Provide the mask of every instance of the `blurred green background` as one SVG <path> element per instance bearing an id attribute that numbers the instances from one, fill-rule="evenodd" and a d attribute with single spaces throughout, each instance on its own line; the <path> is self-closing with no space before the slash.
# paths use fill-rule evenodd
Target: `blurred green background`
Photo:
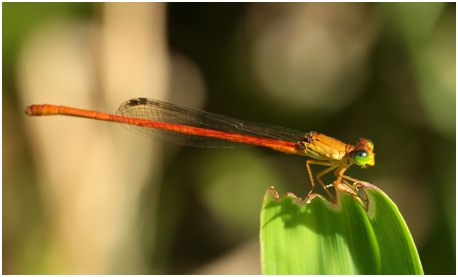
<path id="1" fill-rule="evenodd" d="M 116 124 L 71 118 L 29 118 L 22 111 L 30 104 L 62 104 L 114 113 L 121 102 L 136 97 L 154 98 L 247 120 L 277 125 L 306 132 L 314 130 L 353 144 L 360 137 L 368 137 L 375 143 L 376 165 L 371 169 L 350 168 L 349 175 L 376 185 L 386 192 L 398 206 L 414 237 L 426 274 L 456 274 L 456 54 L 456 3 L 234 3 L 230 4 L 156 3 L 3 3 L 3 87 L 2 102 L 3 173 L 2 177 L 3 274 L 260 274 L 258 237 L 259 214 L 264 192 L 272 185 L 281 193 L 291 192 L 304 197 L 310 188 L 304 157 L 290 156 L 257 147 L 229 149 L 205 149 L 181 147 L 149 140 L 126 131 Z"/>

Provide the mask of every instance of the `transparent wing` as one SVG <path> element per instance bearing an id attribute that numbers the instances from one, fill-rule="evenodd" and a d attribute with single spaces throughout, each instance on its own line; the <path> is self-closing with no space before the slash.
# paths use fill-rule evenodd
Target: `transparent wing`
<path id="1" fill-rule="evenodd" d="M 172 104 L 156 100 L 144 98 L 135 98 L 122 103 L 117 112 L 118 115 L 155 121 L 189 126 L 256 137 L 280 140 L 291 142 L 296 142 L 303 138 L 306 133 L 300 132 L 285 128 L 266 124 L 244 121 L 225 116 L 203 111 L 187 108 Z M 204 137 L 206 136 L 184 134 L 179 132 L 127 124 L 121 124 L 126 128 L 150 138 L 157 139 L 182 145 L 201 147 L 234 147 L 249 146 L 249 144 L 229 141 L 223 139 Z"/>

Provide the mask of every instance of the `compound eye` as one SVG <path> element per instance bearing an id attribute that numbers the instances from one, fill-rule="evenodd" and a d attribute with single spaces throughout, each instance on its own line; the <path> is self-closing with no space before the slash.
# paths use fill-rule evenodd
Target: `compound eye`
<path id="1" fill-rule="evenodd" d="M 353 155 L 353 159 L 357 165 L 361 166 L 365 166 L 370 160 L 370 156 L 368 152 L 369 151 L 363 150 L 356 150 Z"/>
<path id="2" fill-rule="evenodd" d="M 370 148 L 372 152 L 374 148 L 374 143 L 369 139 L 365 138 L 365 141 L 366 139 L 368 146 L 369 144 L 369 150 Z"/>
<path id="3" fill-rule="evenodd" d="M 356 146 L 356 148 L 359 149 L 364 149 L 370 152 L 373 152 L 374 146 L 373 142 L 369 139 L 365 138 L 361 138 L 357 141 Z"/>

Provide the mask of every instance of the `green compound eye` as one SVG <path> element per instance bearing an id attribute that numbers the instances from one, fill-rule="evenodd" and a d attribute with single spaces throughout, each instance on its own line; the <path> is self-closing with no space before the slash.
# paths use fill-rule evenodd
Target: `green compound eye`
<path id="1" fill-rule="evenodd" d="M 365 165 L 369 162 L 370 158 L 370 157 L 369 153 L 365 150 L 356 150 L 353 155 L 353 158 L 356 164 L 360 166 L 364 166 Z"/>

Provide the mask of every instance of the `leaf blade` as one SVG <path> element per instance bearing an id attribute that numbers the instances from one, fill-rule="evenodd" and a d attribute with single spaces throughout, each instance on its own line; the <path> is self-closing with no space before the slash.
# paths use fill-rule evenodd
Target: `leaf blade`
<path id="1" fill-rule="evenodd" d="M 338 205 L 330 203 L 319 197 L 315 197 L 308 205 L 291 193 L 280 198 L 274 189 L 270 188 L 265 196 L 261 217 L 261 228 L 260 232 L 262 269 L 264 274 L 385 274 L 389 272 L 397 274 L 422 274 L 421 265 L 411 236 L 406 234 L 407 227 L 399 212 L 392 202 L 380 191 L 368 187 L 371 209 L 367 213 L 362 206 L 349 195 L 345 193 L 338 192 Z M 394 247 L 407 247 L 409 250 L 398 251 L 399 255 L 390 256 L 388 250 Z M 395 232 L 388 232 L 386 228 L 391 228 L 386 224 L 396 224 Z M 399 254 L 403 257 L 400 262 Z"/>
<path id="2" fill-rule="evenodd" d="M 380 246 L 380 251 L 383 263 L 381 274 L 424 274 L 419 256 L 412 237 L 408 228 L 401 214 L 396 206 L 386 194 L 376 192 L 378 190 L 368 189 L 367 192 L 371 198 L 377 205 L 370 206 L 368 213 L 369 219 L 373 227 Z M 383 243 L 390 240 L 390 244 Z"/>

